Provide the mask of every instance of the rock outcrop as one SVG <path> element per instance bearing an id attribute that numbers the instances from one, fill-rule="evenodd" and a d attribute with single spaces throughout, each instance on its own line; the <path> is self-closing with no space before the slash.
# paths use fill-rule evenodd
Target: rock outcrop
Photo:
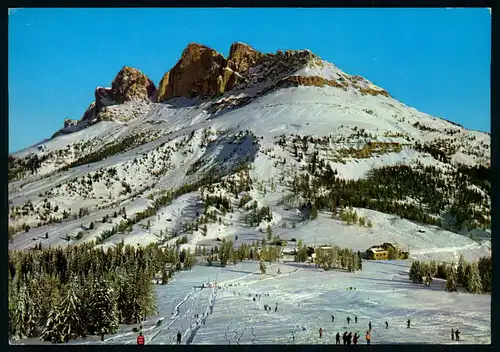
<path id="1" fill-rule="evenodd" d="M 66 118 L 64 121 L 64 128 L 71 127 L 69 126 L 74 126 L 78 124 L 78 120 L 74 120 L 69 118 Z"/>
<path id="2" fill-rule="evenodd" d="M 247 72 L 249 68 L 257 65 L 261 63 L 264 56 L 263 54 L 257 51 L 248 45 L 240 42 L 236 42 L 231 45 L 230 52 L 228 60 L 228 65 L 232 70 L 237 72 L 241 74 Z"/>
<path id="3" fill-rule="evenodd" d="M 229 56 L 226 60 L 221 54 L 206 46 L 194 43 L 189 44 L 183 52 L 181 58 L 173 68 L 165 74 L 159 85 L 157 102 L 162 102 L 174 97 L 191 97 L 212 98 L 231 90 L 243 88 L 254 85 L 267 80 L 278 80 L 303 67 L 314 60 L 320 60 L 308 50 L 289 50 L 285 52 L 279 51 L 275 54 L 264 54 L 241 42 L 236 42 L 231 45 Z"/>
<path id="4" fill-rule="evenodd" d="M 210 48 L 200 44 L 190 43 L 183 52 L 181 58 L 173 68 L 165 74 L 159 85 L 157 101 L 161 102 L 177 96 L 209 98 L 217 96 L 233 89 L 246 81 L 243 75 L 247 72 L 249 68 L 259 64 L 264 56 L 264 55 L 246 44 L 240 43 L 235 43 L 231 46 L 229 58 L 227 59 L 221 54 Z"/>
<path id="5" fill-rule="evenodd" d="M 105 106 L 107 106 L 112 105 L 116 103 L 113 98 L 113 96 L 112 89 L 110 88 L 97 87 L 94 94 L 95 96 L 95 108 L 98 112 L 99 111 Z"/>
<path id="6" fill-rule="evenodd" d="M 129 101 L 153 101 L 155 98 L 156 88 L 153 82 L 143 73 L 137 69 L 127 66 L 121 69 L 113 81 L 111 94 L 112 100 L 119 104 Z"/>
<path id="7" fill-rule="evenodd" d="M 112 106 L 117 104 L 121 104 L 128 101 L 142 101 L 146 102 L 156 100 L 156 88 L 154 83 L 143 73 L 139 70 L 125 65 L 118 73 L 114 79 L 110 88 L 97 87 L 95 91 L 95 101 L 90 104 L 80 121 L 86 121 L 92 123 L 100 121 L 99 117 L 106 107 Z"/>
<path id="8" fill-rule="evenodd" d="M 183 52 L 181 58 L 177 63 L 163 78 L 160 83 L 159 88 L 158 101 L 164 101 L 173 97 L 183 96 L 188 97 L 194 97 L 199 96 L 203 98 L 215 96 L 224 92 L 226 88 L 226 83 L 233 73 L 226 70 L 226 58 L 214 50 L 206 46 L 194 43 L 190 43 Z"/>

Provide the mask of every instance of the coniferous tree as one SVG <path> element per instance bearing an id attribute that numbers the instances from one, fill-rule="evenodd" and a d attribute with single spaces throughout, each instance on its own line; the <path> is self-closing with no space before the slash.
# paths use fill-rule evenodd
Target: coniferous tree
<path id="1" fill-rule="evenodd" d="M 421 265 L 419 261 L 414 261 L 416 262 L 413 262 L 411 267 L 410 269 L 409 276 L 410 280 L 414 283 L 422 283 L 423 281 L 422 276 L 422 270 Z"/>
<path id="2" fill-rule="evenodd" d="M 450 292 L 456 292 L 457 290 L 458 285 L 457 270 L 454 265 L 453 263 L 448 269 L 447 276 L 446 286 L 446 290 Z"/>
<path id="3" fill-rule="evenodd" d="M 479 271 L 481 278 L 482 284 L 482 288 L 483 292 L 491 292 L 492 288 L 492 264 L 491 257 L 484 257 L 479 259 L 478 266 Z"/>
<path id="4" fill-rule="evenodd" d="M 310 212 L 309 216 L 311 220 L 313 220 L 317 218 L 318 216 L 318 211 L 317 207 L 313 205 Z"/>
<path id="5" fill-rule="evenodd" d="M 86 314 L 88 318 L 87 323 L 87 331 L 91 334 L 110 334 L 116 332 L 118 329 L 118 319 L 116 299 L 112 286 L 105 280 L 101 279 L 99 280 L 93 280 L 92 286 L 91 295 L 86 307 Z"/>
<path id="6" fill-rule="evenodd" d="M 66 293 L 54 309 L 50 312 L 48 320 L 44 330 L 43 331 L 41 337 L 42 340 L 60 343 L 66 342 L 77 337 L 84 336 L 85 328 L 84 322 L 81 320 L 82 314 L 82 303 L 80 299 L 77 284 L 78 280 L 75 276 L 70 283 Z"/>
<path id="7" fill-rule="evenodd" d="M 457 284 L 460 286 L 467 287 L 467 280 L 466 273 L 467 263 L 462 253 L 459 258 L 457 272 Z"/>
<path id="8" fill-rule="evenodd" d="M 483 288 L 481 279 L 477 263 L 474 262 L 470 264 L 470 266 L 469 275 L 467 279 L 467 288 L 470 293 L 481 293 Z"/>
<path id="9" fill-rule="evenodd" d="M 261 273 L 261 275 L 267 274 L 266 273 L 266 266 L 263 260 L 261 259 L 259 263 L 259 269 Z"/>
<path id="10" fill-rule="evenodd" d="M 163 285 L 167 284 L 168 282 L 169 277 L 169 273 L 165 265 L 162 270 L 161 283 Z"/>
<path id="11" fill-rule="evenodd" d="M 17 299 L 14 301 L 13 318 L 12 324 L 14 328 L 16 337 L 21 338 L 32 337 L 36 333 L 37 321 L 37 314 L 33 297 L 30 293 L 28 288 L 25 283 L 20 283 Z"/>

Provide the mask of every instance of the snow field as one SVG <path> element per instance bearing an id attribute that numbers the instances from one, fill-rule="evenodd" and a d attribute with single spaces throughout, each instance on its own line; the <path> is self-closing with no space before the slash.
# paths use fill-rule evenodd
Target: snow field
<path id="1" fill-rule="evenodd" d="M 258 272 L 258 263 L 249 261 L 225 268 L 197 266 L 191 271 L 177 273 L 168 285 L 157 285 L 159 315 L 150 319 L 142 325 L 146 328 L 161 318 L 165 318 L 159 327 L 153 327 L 145 332 L 146 344 L 174 344 L 177 331 L 182 332 L 182 344 L 335 344 L 335 333 L 345 331 L 356 332 L 361 335 L 359 344 L 367 344 L 363 336 L 372 321 L 372 344 L 420 343 L 425 344 L 487 344 L 491 342 L 490 313 L 491 296 L 462 293 L 449 293 L 444 290 L 444 281 L 436 279 L 430 288 L 410 283 L 408 279 L 410 261 L 363 261 L 363 270 L 353 273 L 338 271 L 326 272 L 308 264 L 285 262 L 267 265 L 267 274 L 261 276 Z M 136 334 L 127 334 L 123 331 L 106 339 L 108 344 L 135 344 Z M 450 328 L 459 328 L 462 333 L 460 342 L 450 340 Z M 204 283 L 216 281 L 220 289 L 198 288 Z M 209 305 L 215 300 L 213 312 L 203 321 L 202 314 L 210 312 Z M 271 313 L 263 310 L 264 303 L 272 307 Z M 406 327 L 406 320 L 411 318 L 411 329 Z M 321 340 L 318 333 L 320 326 L 324 331 Z M 346 317 L 351 317 L 351 324 L 347 326 Z M 335 323 L 330 322 L 332 313 L 335 317 Z M 358 316 L 358 324 L 354 324 L 354 316 Z M 385 321 L 389 322 L 389 329 L 385 329 Z M 276 275 L 279 267 L 282 275 Z M 277 302 L 279 311 L 274 311 Z"/>

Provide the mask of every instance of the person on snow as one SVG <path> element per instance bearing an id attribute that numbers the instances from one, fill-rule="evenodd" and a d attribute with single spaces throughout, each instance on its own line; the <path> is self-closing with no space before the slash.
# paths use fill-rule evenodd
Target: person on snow
<path id="1" fill-rule="evenodd" d="M 347 322 L 349 326 L 350 323 L 350 319 L 351 321 L 350 317 L 347 317 Z"/>
<path id="2" fill-rule="evenodd" d="M 386 329 L 388 329 L 388 323 L 389 322 L 385 321 Z"/>
<path id="3" fill-rule="evenodd" d="M 459 341 L 460 339 L 460 335 L 459 337 L 460 331 L 459 333 L 458 327 L 455 331 L 455 337 L 456 341 Z"/>
<path id="4" fill-rule="evenodd" d="M 347 336 L 347 345 L 351 345 L 352 335 L 352 334 L 350 331 Z"/>
<path id="5" fill-rule="evenodd" d="M 145 343 L 145 339 L 143 335 L 142 336 L 142 332 L 143 331 L 139 332 L 139 336 L 137 338 L 137 344 L 140 345 L 144 345 Z"/>
<path id="6" fill-rule="evenodd" d="M 369 331 L 367 331 L 365 337 L 368 345 L 370 345 L 371 340 L 371 336 Z"/>
<path id="7" fill-rule="evenodd" d="M 358 336 L 356 332 L 353 337 L 353 344 L 356 345 L 357 345 L 358 340 L 359 338 L 359 334 Z"/>
<path id="8" fill-rule="evenodd" d="M 332 321 L 333 323 L 334 321 L 334 315 L 331 315 Z"/>
<path id="9" fill-rule="evenodd" d="M 343 343 L 345 346 L 347 342 L 347 331 L 345 331 L 342 337 Z"/>
<path id="10" fill-rule="evenodd" d="M 322 338 L 323 330 L 320 326 L 319 333 L 319 337 Z"/>
<path id="11" fill-rule="evenodd" d="M 369 331 L 373 330 L 372 329 L 372 324 L 370 320 L 369 325 Z"/>
<path id="12" fill-rule="evenodd" d="M 292 337 L 293 343 L 295 340 L 295 336 L 293 330 L 292 332 Z"/>
<path id="13" fill-rule="evenodd" d="M 278 303 L 276 303 L 275 312 L 277 312 L 278 307 Z"/>
<path id="14" fill-rule="evenodd" d="M 407 328 L 410 328 L 411 322 L 409 318 L 407 321 Z"/>
<path id="15" fill-rule="evenodd" d="M 336 344 L 340 344 L 340 334 L 341 333 L 337 332 L 336 337 Z"/>
<path id="16" fill-rule="evenodd" d="M 177 334 L 177 344 L 180 344 L 181 342 L 181 335 L 180 330 Z"/>
<path id="17" fill-rule="evenodd" d="M 256 300 L 254 296 L 253 299 L 254 303 Z"/>
<path id="18" fill-rule="evenodd" d="M 455 338 L 454 330 L 452 327 L 451 332 L 451 339 L 454 340 Z"/>
<path id="19" fill-rule="evenodd" d="M 355 324 L 357 324 L 358 320 L 357 316 L 355 316 Z"/>

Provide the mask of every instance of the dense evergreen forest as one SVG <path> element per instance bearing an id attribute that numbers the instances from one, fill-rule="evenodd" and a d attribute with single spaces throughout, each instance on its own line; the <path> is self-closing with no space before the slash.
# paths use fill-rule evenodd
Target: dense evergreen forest
<path id="1" fill-rule="evenodd" d="M 462 287 L 471 293 L 490 293 L 492 289 L 492 264 L 491 257 L 483 257 L 477 262 L 467 262 L 461 255 L 457 265 L 454 263 L 448 264 L 431 261 L 428 263 L 417 261 L 413 262 L 409 274 L 409 278 L 413 283 L 424 284 L 429 287 L 432 283 L 432 278 L 446 279 L 446 290 L 452 292 L 458 291 L 458 287 Z"/>
<path id="2" fill-rule="evenodd" d="M 489 216 L 485 216 L 485 209 L 489 210 L 491 190 L 490 167 L 470 167 L 462 165 L 455 169 L 445 171 L 433 166 L 425 166 L 419 163 L 414 167 L 406 165 L 388 166 L 371 170 L 365 179 L 347 180 L 337 177 L 338 173 L 322 160 L 313 155 L 304 173 L 296 175 L 290 185 L 291 189 L 295 195 L 299 195 L 316 208 L 335 211 L 339 208 L 354 207 L 366 208 L 400 216 L 407 219 L 438 226 L 453 231 L 459 231 L 461 227 L 491 229 L 491 221 Z M 448 215 L 451 221 L 444 221 L 443 215 Z"/>

